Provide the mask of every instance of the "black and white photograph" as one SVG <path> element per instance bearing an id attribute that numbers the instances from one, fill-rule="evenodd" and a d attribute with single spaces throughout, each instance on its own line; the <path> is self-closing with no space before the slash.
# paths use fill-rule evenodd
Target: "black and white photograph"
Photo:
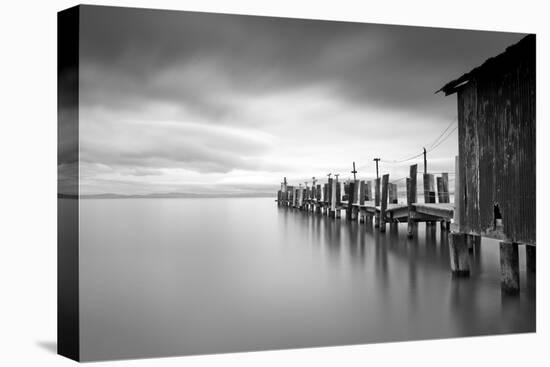
<path id="1" fill-rule="evenodd" d="M 70 251 L 78 243 L 77 283 L 62 284 L 78 289 L 76 319 L 59 319 L 61 354 L 85 361 L 326 346 L 532 332 L 536 331 L 535 140 L 535 35 L 514 33 L 94 6 L 81 6 L 60 13 L 60 53 L 68 60 L 76 56 L 78 70 L 60 63 L 59 200 L 60 249 Z M 63 46 L 76 41 L 78 53 Z M 61 302 L 63 314 L 75 305 Z"/>
<path id="2" fill-rule="evenodd" d="M 290 2 L 129 0 L 80 3 L 59 0 L 49 3 L 9 4 L 3 13 L 4 75 L 2 153 L 4 208 L 2 239 L 3 321 L 1 365 L 69 366 L 81 362 L 102 366 L 305 366 L 510 366 L 543 364 L 548 326 L 545 241 L 548 204 L 546 158 L 547 40 L 543 10 L 530 1 L 498 4 L 470 1 L 442 4 L 431 1 L 359 4 Z"/>

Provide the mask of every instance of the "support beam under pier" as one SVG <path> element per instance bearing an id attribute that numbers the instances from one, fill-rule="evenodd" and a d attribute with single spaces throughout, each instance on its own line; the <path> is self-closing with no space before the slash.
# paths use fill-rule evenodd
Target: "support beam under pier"
<path id="1" fill-rule="evenodd" d="M 465 233 L 454 233 L 454 232 L 450 234 L 449 243 L 451 270 L 454 276 L 468 277 L 470 274 L 470 269 L 468 247 Z"/>
<path id="2" fill-rule="evenodd" d="M 519 294 L 520 287 L 519 280 L 519 263 L 518 244 L 510 242 L 500 242 L 500 254 L 501 276 L 501 289 L 503 293 L 510 295 Z"/>

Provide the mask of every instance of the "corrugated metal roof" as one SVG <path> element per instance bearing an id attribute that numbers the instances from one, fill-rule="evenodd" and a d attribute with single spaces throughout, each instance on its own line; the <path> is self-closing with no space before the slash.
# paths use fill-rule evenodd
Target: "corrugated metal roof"
<path id="1" fill-rule="evenodd" d="M 471 80 L 482 75 L 491 75 L 498 74 L 509 69 L 513 65 L 517 63 L 522 59 L 525 58 L 525 52 L 534 52 L 535 48 L 536 38 L 536 34 L 529 34 L 514 45 L 507 47 L 504 52 L 487 60 L 481 65 L 473 69 L 469 72 L 446 84 L 434 93 L 444 92 L 446 96 L 452 94 L 465 85 Z"/>

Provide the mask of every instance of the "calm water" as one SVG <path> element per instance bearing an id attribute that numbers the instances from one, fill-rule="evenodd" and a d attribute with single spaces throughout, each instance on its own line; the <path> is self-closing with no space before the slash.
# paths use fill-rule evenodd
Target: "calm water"
<path id="1" fill-rule="evenodd" d="M 472 256 L 473 273 L 470 279 L 452 279 L 449 268 L 447 236 L 420 223 L 415 239 L 407 240 L 406 225 L 399 225 L 382 234 L 368 226 L 277 207 L 272 199 L 130 199 L 82 200 L 80 210 L 81 296 L 81 353 L 84 360 L 94 360 L 351 344 L 535 331 L 534 279 L 525 273 L 524 247 L 520 247 L 521 293 L 519 297 L 505 298 L 500 293 L 498 243 L 484 240 L 479 254 Z"/>

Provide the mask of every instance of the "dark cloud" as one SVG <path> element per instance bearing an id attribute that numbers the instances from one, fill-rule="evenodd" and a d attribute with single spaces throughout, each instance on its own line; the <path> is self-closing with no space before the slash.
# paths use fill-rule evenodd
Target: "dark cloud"
<path id="1" fill-rule="evenodd" d="M 280 89 L 291 89 L 301 85 L 325 84 L 335 89 L 339 95 L 360 104 L 370 104 L 417 110 L 428 107 L 431 113 L 443 113 L 444 103 L 432 93 L 446 82 L 473 67 L 521 38 L 521 34 L 382 25 L 263 17 L 102 7 L 84 7 L 81 25 L 82 44 L 81 61 L 98 71 L 88 78 L 91 90 L 84 89 L 91 101 L 132 105 L 143 101 L 166 100 L 182 104 L 216 116 L 231 112 L 231 106 L 216 96 L 220 87 L 234 94 L 270 93 Z M 169 77 L 161 83 L 157 81 L 164 75 Z M 176 73 L 183 73 L 187 79 L 178 77 Z"/>
<path id="2" fill-rule="evenodd" d="M 521 38 L 521 34 L 459 30 L 186 12 L 83 6 L 81 14 L 80 75 L 81 130 L 80 157 L 86 168 L 80 172 L 87 181 L 80 187 L 108 191 L 111 184 L 122 191 L 159 185 L 177 170 L 184 170 L 189 177 L 176 176 L 181 180 L 199 180 L 192 174 L 204 175 L 227 188 L 226 179 L 246 181 L 279 181 L 278 175 L 296 176 L 347 171 L 351 160 L 363 159 L 372 165 L 372 153 L 392 160 L 410 155 L 435 138 L 456 115 L 456 100 L 433 94 L 439 87 L 498 53 Z M 445 159 L 434 161 L 434 167 L 452 171 L 452 158 L 456 153 L 456 141 L 450 140 L 435 152 Z M 392 176 L 408 171 L 406 166 L 393 168 Z"/>

